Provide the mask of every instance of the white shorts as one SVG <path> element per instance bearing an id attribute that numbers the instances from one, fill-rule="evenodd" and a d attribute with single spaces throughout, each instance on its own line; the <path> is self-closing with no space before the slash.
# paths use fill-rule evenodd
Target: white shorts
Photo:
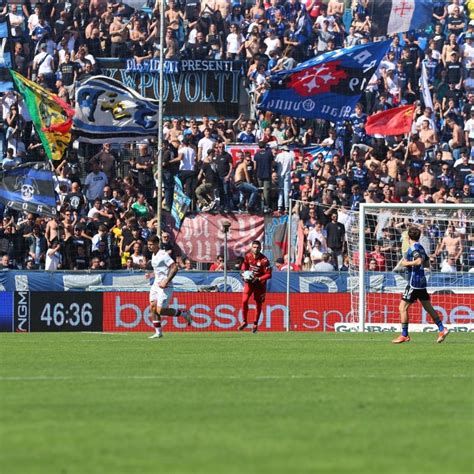
<path id="1" fill-rule="evenodd" d="M 161 308 L 166 308 L 168 305 L 173 293 L 173 288 L 168 287 L 164 289 L 161 288 L 157 285 L 152 285 L 150 292 L 149 299 L 150 303 L 156 302 L 157 306 Z"/>

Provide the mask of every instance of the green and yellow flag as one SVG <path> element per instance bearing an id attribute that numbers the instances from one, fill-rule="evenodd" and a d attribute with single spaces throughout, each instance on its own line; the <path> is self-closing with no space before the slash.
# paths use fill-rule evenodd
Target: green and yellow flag
<path id="1" fill-rule="evenodd" d="M 12 76 L 18 90 L 24 98 L 26 106 L 29 112 L 36 130 L 38 134 L 49 159 L 56 160 L 60 160 L 69 144 L 71 137 L 72 118 L 74 114 L 74 109 L 59 97 L 14 71 L 10 70 Z"/>

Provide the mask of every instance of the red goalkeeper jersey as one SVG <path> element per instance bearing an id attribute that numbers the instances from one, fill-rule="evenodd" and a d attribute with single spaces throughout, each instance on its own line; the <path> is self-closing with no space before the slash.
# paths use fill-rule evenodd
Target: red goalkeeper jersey
<path id="1" fill-rule="evenodd" d="M 266 285 L 266 281 L 270 279 L 272 275 L 272 272 L 269 260 L 261 253 L 255 256 L 252 252 L 248 252 L 245 256 L 244 260 L 242 264 L 241 269 L 243 271 L 249 270 L 252 271 L 256 280 L 249 285 L 259 285 L 261 284 Z"/>

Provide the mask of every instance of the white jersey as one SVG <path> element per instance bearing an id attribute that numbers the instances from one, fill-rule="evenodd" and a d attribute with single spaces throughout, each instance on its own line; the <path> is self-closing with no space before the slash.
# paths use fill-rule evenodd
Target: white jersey
<path id="1" fill-rule="evenodd" d="M 151 261 L 155 277 L 154 278 L 154 285 L 156 286 L 168 277 L 169 267 L 175 263 L 173 259 L 170 256 L 167 251 L 161 249 L 155 254 L 153 254 Z"/>

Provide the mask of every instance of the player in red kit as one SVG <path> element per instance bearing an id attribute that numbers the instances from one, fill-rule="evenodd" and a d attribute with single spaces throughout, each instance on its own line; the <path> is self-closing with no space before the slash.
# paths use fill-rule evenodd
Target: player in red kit
<path id="1" fill-rule="evenodd" d="M 266 282 L 272 277 L 272 272 L 269 260 L 261 252 L 261 245 L 259 241 L 252 241 L 251 250 L 246 254 L 241 267 L 243 273 L 244 283 L 242 306 L 243 321 L 238 328 L 239 332 L 245 329 L 247 325 L 248 308 L 249 298 L 253 295 L 256 305 L 256 315 L 252 330 L 254 334 L 258 329 L 258 324 L 262 308 L 262 305 L 265 300 L 266 290 Z"/>

